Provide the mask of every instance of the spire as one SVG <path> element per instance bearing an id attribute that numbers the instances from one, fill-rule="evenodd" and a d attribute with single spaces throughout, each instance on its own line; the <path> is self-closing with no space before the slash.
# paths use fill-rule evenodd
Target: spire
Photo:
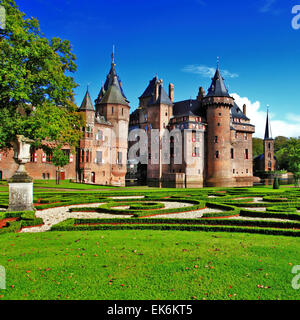
<path id="1" fill-rule="evenodd" d="M 112 65 L 116 66 L 115 65 L 115 47 L 113 44 L 112 58 Z"/>
<path id="2" fill-rule="evenodd" d="M 266 120 L 265 135 L 264 140 L 271 139 L 272 139 L 272 135 L 271 130 L 269 118 L 269 104 L 267 107 L 267 116 Z"/>
<path id="3" fill-rule="evenodd" d="M 89 87 L 87 87 L 87 90 L 85 96 L 79 109 L 79 111 L 94 111 L 94 107 L 89 93 Z"/>
<path id="4" fill-rule="evenodd" d="M 209 87 L 207 96 L 225 97 L 229 97 L 229 94 L 224 82 L 224 78 L 221 75 L 219 68 L 219 57 L 217 63 L 217 68 L 214 77 L 212 78 L 212 82 L 210 88 Z"/>
<path id="5" fill-rule="evenodd" d="M 116 64 L 115 63 L 115 46 L 113 46 L 113 49 L 111 57 L 112 59 L 111 68 L 108 74 L 105 82 L 104 85 L 101 86 L 101 89 L 95 102 L 96 105 L 100 103 L 101 100 L 104 96 L 108 90 L 112 85 L 115 80 L 114 80 L 116 76 L 116 81 L 118 82 L 118 86 L 124 99 L 128 102 L 123 90 L 120 78 L 119 78 L 115 69 Z"/>

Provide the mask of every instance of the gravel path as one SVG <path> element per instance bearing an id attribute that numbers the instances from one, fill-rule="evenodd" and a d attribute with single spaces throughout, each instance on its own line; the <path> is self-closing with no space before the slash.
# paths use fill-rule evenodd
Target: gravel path
<path id="1" fill-rule="evenodd" d="M 67 219 L 72 218 L 127 218 L 131 216 L 125 215 L 116 215 L 104 214 L 93 212 L 69 212 L 69 208 L 76 208 L 87 207 L 87 203 L 83 205 L 74 205 L 65 207 L 61 207 L 48 209 L 41 211 L 36 211 L 36 217 L 42 218 L 44 222 L 43 226 L 27 228 L 23 228 L 20 232 L 30 232 L 28 233 L 37 232 L 42 232 L 49 231 L 53 225 L 57 224 Z M 96 203 L 94 204 L 88 204 L 89 207 L 97 207 L 105 203 Z"/>
<path id="2" fill-rule="evenodd" d="M 261 212 L 266 211 L 266 207 L 241 207 L 241 209 L 249 210 L 258 211 L 263 211 Z"/>
<path id="3" fill-rule="evenodd" d="M 149 217 L 144 217 L 147 218 L 170 218 L 189 219 L 200 218 L 202 217 L 204 213 L 220 212 L 224 212 L 223 210 L 206 208 L 204 209 L 202 209 L 194 211 L 178 213 L 170 214 L 161 214 Z"/>

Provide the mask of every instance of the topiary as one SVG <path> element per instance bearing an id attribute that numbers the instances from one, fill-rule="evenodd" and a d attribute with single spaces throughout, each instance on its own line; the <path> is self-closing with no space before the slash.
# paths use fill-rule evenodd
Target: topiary
<path id="1" fill-rule="evenodd" d="M 279 189 L 280 185 L 279 186 L 279 181 L 278 177 L 275 177 L 273 184 L 273 189 Z"/>

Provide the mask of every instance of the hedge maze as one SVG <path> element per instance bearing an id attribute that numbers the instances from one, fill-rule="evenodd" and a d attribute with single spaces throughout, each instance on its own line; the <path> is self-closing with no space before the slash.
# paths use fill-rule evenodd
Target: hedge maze
<path id="1" fill-rule="evenodd" d="M 293 236 L 300 236 L 300 189 L 291 187 L 277 190 L 262 188 L 187 189 L 158 189 L 148 190 L 108 191 L 104 190 L 100 192 L 93 191 L 63 192 L 59 191 L 43 192 L 36 192 L 34 198 L 36 212 L 4 212 L 8 205 L 8 193 L 0 193 L 0 234 L 6 232 L 18 232 L 24 228 L 43 225 L 44 219 L 49 213 L 53 213 L 54 208 L 68 211 L 72 217 L 51 226 L 51 231 L 94 230 L 102 230 L 109 229 L 113 230 L 130 229 L 213 231 L 241 232 Z M 90 213 L 102 215 L 97 218 L 91 217 Z"/>

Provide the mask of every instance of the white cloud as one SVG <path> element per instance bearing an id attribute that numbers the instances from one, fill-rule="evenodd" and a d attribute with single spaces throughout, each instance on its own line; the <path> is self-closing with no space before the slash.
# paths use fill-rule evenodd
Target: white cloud
<path id="1" fill-rule="evenodd" d="M 247 116 L 255 127 L 256 131 L 253 137 L 263 138 L 265 133 L 266 115 L 267 115 L 266 108 L 261 108 L 261 103 L 258 101 L 252 102 L 246 97 L 240 97 L 238 94 L 234 93 L 230 95 L 235 99 L 236 104 L 241 108 L 245 103 L 247 107 Z M 273 139 L 277 136 L 296 137 L 300 136 L 300 115 L 289 113 L 282 119 L 278 120 L 277 118 L 282 116 L 274 113 L 270 111 L 271 128 Z"/>
<path id="2" fill-rule="evenodd" d="M 201 76 L 210 78 L 213 77 L 216 71 L 216 68 L 203 65 L 187 65 L 181 70 L 184 72 L 196 74 L 202 75 Z M 227 70 L 223 70 L 221 69 L 220 71 L 221 73 L 224 78 L 235 78 L 239 77 L 239 75 L 235 73 L 232 73 Z"/>

